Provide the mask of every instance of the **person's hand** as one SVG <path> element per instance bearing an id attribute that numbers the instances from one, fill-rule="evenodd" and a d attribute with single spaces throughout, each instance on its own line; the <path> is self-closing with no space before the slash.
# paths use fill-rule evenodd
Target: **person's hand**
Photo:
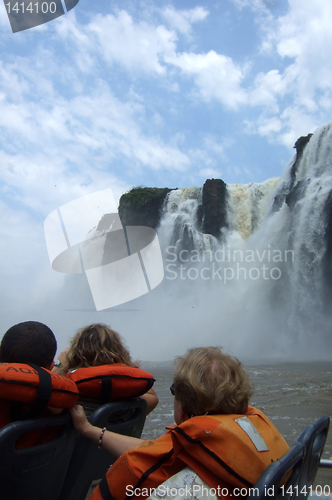
<path id="1" fill-rule="evenodd" d="M 112 454 L 113 456 L 118 457 L 124 452 L 137 446 L 143 443 L 144 441 L 138 438 L 123 435 L 108 431 L 92 425 L 88 420 L 85 414 L 83 407 L 78 404 L 69 410 L 73 421 L 73 424 L 77 431 L 79 432 L 87 438 L 93 441 L 100 447 Z"/>
<path id="2" fill-rule="evenodd" d="M 75 405 L 74 407 L 69 410 L 69 412 L 71 415 L 73 422 L 73 424 L 76 430 L 83 435 L 87 433 L 92 426 L 89 422 L 87 418 L 84 410 L 82 406 L 80 405 Z"/>
<path id="3" fill-rule="evenodd" d="M 60 361 L 61 365 L 59 366 L 53 366 L 52 372 L 53 371 L 61 375 L 65 374 L 68 370 L 67 371 L 68 364 L 67 353 L 69 349 L 69 347 L 67 347 L 60 353 L 58 357 L 58 361 Z"/>
<path id="4" fill-rule="evenodd" d="M 58 359 L 61 363 L 63 367 L 66 367 L 68 363 L 67 354 L 69 347 L 67 347 L 61 352 L 58 358 Z"/>

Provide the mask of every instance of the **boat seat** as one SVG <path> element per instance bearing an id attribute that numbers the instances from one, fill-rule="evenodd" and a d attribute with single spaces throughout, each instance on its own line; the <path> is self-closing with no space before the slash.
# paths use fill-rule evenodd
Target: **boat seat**
<path id="1" fill-rule="evenodd" d="M 105 475 L 110 466 L 118 458 L 103 450 L 98 448 L 96 444 L 80 434 L 77 439 L 68 470 L 59 500 L 84 500 L 88 498 L 94 489 Z M 104 404 L 90 414 L 88 418 L 91 424 L 101 428 L 105 427 L 109 430 L 114 432 L 139 438 L 141 435 L 145 421 L 147 405 L 145 399 L 133 399 Z"/>
<path id="2" fill-rule="evenodd" d="M 321 417 L 303 431 L 298 440 L 288 453 L 278 461 L 268 467 L 254 487 L 259 487 L 259 495 L 254 495 L 256 500 L 267 499 L 271 500 L 276 499 L 280 500 L 305 499 L 309 496 L 310 492 L 309 488 L 313 483 L 316 476 L 327 437 L 330 419 L 327 415 Z M 279 487 L 283 478 L 292 469 L 291 475 L 283 489 L 279 491 Z M 303 457 L 300 452 L 296 461 L 296 451 L 294 451 L 295 445 L 298 449 L 303 448 Z M 267 493 L 268 487 L 273 488 L 273 496 Z"/>
<path id="3" fill-rule="evenodd" d="M 60 492 L 64 482 L 76 439 L 77 433 L 74 428 L 69 414 L 62 414 L 21 421 L 16 421 L 9 424 L 0 429 L 0 500 L 35 500 L 39 499 L 56 500 L 60 499 Z M 48 442 L 24 448 L 15 448 L 15 442 L 23 434 L 44 429 L 51 429 L 55 427 L 60 427 L 53 438 Z"/>
<path id="4" fill-rule="evenodd" d="M 298 440 L 299 442 L 304 444 L 306 449 L 306 454 L 299 483 L 299 492 L 305 486 L 312 485 L 316 476 L 320 463 L 321 458 L 326 441 L 329 429 L 330 418 L 325 414 L 312 424 L 307 427 L 300 436 Z M 302 494 L 302 498 L 306 498 Z"/>
<path id="5" fill-rule="evenodd" d="M 302 443 L 296 442 L 284 456 L 279 460 L 271 464 L 263 473 L 253 488 L 249 493 L 248 497 L 254 498 L 257 500 L 290 500 L 297 497 L 298 487 L 306 452 L 305 445 Z M 282 485 L 284 478 L 289 473 L 291 474 L 285 485 Z"/>

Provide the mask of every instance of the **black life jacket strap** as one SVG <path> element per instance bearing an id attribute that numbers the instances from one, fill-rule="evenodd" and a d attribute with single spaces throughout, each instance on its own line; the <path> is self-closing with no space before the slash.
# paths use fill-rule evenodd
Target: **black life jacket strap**
<path id="1" fill-rule="evenodd" d="M 108 484 L 106 478 L 106 474 L 100 482 L 99 485 L 100 492 L 103 500 L 114 500 L 114 498 L 112 495 L 109 490 Z"/>
<path id="2" fill-rule="evenodd" d="M 147 385 L 146 392 L 152 388 L 154 384 L 155 380 L 156 379 L 148 379 L 147 381 Z"/>
<path id="3" fill-rule="evenodd" d="M 159 459 L 156 463 L 143 473 L 141 477 L 137 483 L 135 487 L 136 488 L 140 487 L 143 482 L 153 473 L 161 467 L 166 462 L 171 458 L 174 453 L 174 449 L 172 447 L 172 449 Z"/>
<path id="4" fill-rule="evenodd" d="M 215 453 L 207 447 L 199 440 L 193 438 L 189 435 L 180 427 L 176 427 L 172 430 L 182 435 L 189 443 L 198 445 L 202 449 L 231 475 L 243 483 L 247 487 L 252 487 L 255 485 L 244 478 L 235 471 Z"/>
<path id="5" fill-rule="evenodd" d="M 144 472 L 138 481 L 134 488 L 135 489 L 139 487 L 148 477 L 170 459 L 174 452 L 173 447 L 169 452 L 160 458 L 154 465 Z M 110 494 L 109 488 L 106 477 L 107 477 L 107 472 L 99 484 L 100 492 L 103 500 L 115 500 L 111 493 Z M 131 498 L 131 494 L 125 498 L 127 499 Z"/>
<path id="6" fill-rule="evenodd" d="M 32 406 L 22 419 L 23 420 L 33 418 L 46 408 L 52 394 L 52 385 L 51 376 L 49 372 L 40 367 L 32 363 L 28 365 L 38 372 L 39 378 L 39 386 L 36 394 L 36 398 Z"/>
<path id="7" fill-rule="evenodd" d="M 100 405 L 107 404 L 110 400 L 110 396 L 112 389 L 112 377 L 110 376 L 103 376 L 102 379 L 102 383 L 100 399 L 99 401 Z"/>

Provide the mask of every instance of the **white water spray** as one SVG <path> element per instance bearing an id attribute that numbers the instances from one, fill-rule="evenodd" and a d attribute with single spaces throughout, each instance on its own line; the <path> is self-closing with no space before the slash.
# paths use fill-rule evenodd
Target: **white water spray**
<path id="1" fill-rule="evenodd" d="M 166 280 L 172 281 L 178 295 L 185 296 L 184 309 L 190 297 L 202 316 L 195 329 L 196 314 L 191 310 L 193 318 L 188 317 L 186 324 L 194 341 L 200 324 L 205 324 L 205 342 L 223 345 L 236 353 L 258 359 L 265 357 L 272 359 L 327 359 L 332 353 L 332 338 L 329 325 L 330 321 L 326 305 L 323 258 L 326 263 L 327 201 L 332 188 L 332 126 L 330 124 L 317 130 L 305 148 L 295 170 L 290 166 L 282 179 L 274 178 L 260 184 L 238 185 L 228 185 L 228 228 L 223 230 L 223 242 L 202 233 L 197 222 L 197 215 L 202 199 L 202 190 L 198 188 L 184 189 L 170 192 L 159 232 L 164 248 L 171 245 L 174 257 L 165 260 L 171 262 Z M 185 250 L 177 261 L 178 269 L 173 261 L 181 248 Z M 277 205 L 274 201 L 276 195 L 279 201 Z M 177 303 L 176 310 L 182 309 Z"/>

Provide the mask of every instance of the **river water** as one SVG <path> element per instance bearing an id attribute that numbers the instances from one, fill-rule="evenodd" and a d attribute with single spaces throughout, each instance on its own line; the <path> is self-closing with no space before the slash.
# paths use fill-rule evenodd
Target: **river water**
<path id="1" fill-rule="evenodd" d="M 290 446 L 295 442 L 305 427 L 324 414 L 332 416 L 332 362 L 317 362 L 313 363 L 293 363 L 247 366 L 246 367 L 254 387 L 254 394 L 250 404 L 263 411 L 271 420 L 285 438 Z M 172 382 L 173 370 L 172 362 L 144 363 L 142 367 L 154 375 L 156 381 L 154 386 L 159 398 L 159 404 L 151 414 L 147 416 L 142 438 L 147 439 L 155 439 L 163 433 L 166 426 L 174 423 L 173 418 L 173 398 L 169 389 Z M 323 486 L 329 485 L 332 493 L 332 469 L 320 469 L 316 478 L 316 484 Z M 332 431 L 331 429 L 322 458 L 332 458 Z"/>

